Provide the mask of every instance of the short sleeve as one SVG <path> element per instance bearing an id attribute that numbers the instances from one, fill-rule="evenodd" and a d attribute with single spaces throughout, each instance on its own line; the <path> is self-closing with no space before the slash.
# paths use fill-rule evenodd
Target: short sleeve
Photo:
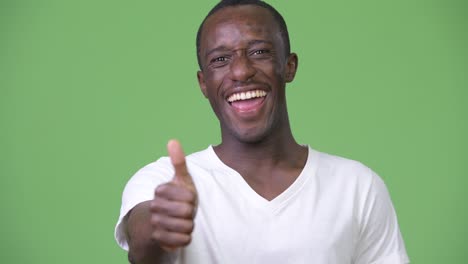
<path id="1" fill-rule="evenodd" d="M 359 235 L 354 264 L 405 264 L 409 263 L 409 259 L 407 255 L 404 243 L 400 231 L 395 211 L 388 191 L 382 179 L 372 171 L 372 180 L 361 202 L 361 208 L 359 218 L 360 226 Z"/>
<path id="2" fill-rule="evenodd" d="M 128 251 L 128 246 L 126 233 L 127 215 L 130 210 L 140 203 L 153 199 L 154 195 L 154 191 L 157 186 L 171 180 L 173 173 L 173 169 L 168 158 L 164 157 L 153 163 L 146 166 L 140 170 L 129 180 L 124 189 L 122 196 L 122 202 L 119 217 L 115 229 L 115 238 L 120 247 Z"/>

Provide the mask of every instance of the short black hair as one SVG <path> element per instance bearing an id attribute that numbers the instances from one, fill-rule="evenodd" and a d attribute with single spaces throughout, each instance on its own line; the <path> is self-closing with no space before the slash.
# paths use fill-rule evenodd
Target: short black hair
<path id="1" fill-rule="evenodd" d="M 213 7 L 204 19 L 200 25 L 197 33 L 196 40 L 196 49 L 197 59 L 200 69 L 202 69 L 199 52 L 200 52 L 200 44 L 201 32 L 205 22 L 209 17 L 218 11 L 226 7 L 244 5 L 254 5 L 262 7 L 270 11 L 274 19 L 278 23 L 281 35 L 285 45 L 285 54 L 288 55 L 290 54 L 290 43 L 288 30 L 284 19 L 280 13 L 273 7 L 267 3 L 260 0 L 221 0 L 218 4 Z"/>

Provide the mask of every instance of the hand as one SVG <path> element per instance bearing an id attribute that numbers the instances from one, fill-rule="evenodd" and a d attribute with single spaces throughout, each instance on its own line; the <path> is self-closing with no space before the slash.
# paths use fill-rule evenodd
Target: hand
<path id="1" fill-rule="evenodd" d="M 172 251 L 188 245 L 191 240 L 191 236 L 194 226 L 194 219 L 197 208 L 197 192 L 192 179 L 188 172 L 183 151 L 179 142 L 175 140 L 169 140 L 167 147 L 170 158 L 175 171 L 173 179 L 169 182 L 161 185 L 156 188 L 154 198 L 151 202 L 150 209 L 151 213 L 152 237 L 158 244 L 162 248 L 167 251 Z"/>

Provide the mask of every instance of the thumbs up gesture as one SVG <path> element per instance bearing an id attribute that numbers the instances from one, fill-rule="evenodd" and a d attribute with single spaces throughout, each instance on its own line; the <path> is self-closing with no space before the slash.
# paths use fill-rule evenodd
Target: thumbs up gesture
<path id="1" fill-rule="evenodd" d="M 171 181 L 161 185 L 156 188 L 154 198 L 151 202 L 150 209 L 151 213 L 152 237 L 158 244 L 162 248 L 167 251 L 172 251 L 178 248 L 186 246 L 191 242 L 191 234 L 194 228 L 194 219 L 197 208 L 197 192 L 195 186 L 186 166 L 185 155 L 179 142 L 175 140 L 170 140 L 167 147 L 171 162 L 174 168 L 174 176 Z"/>

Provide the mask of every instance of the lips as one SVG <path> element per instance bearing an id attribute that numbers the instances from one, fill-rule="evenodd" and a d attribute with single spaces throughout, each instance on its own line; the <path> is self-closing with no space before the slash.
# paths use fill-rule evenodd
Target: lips
<path id="1" fill-rule="evenodd" d="M 253 90 L 231 94 L 227 99 L 229 103 L 234 109 L 237 113 L 244 113 L 253 112 L 261 107 L 266 98 L 267 92 L 256 89 L 258 90 Z"/>
<path id="2" fill-rule="evenodd" d="M 231 104 L 232 107 L 239 112 L 248 112 L 253 111 L 257 109 L 261 106 L 265 99 L 265 97 L 257 97 L 259 98 L 254 98 L 245 100 L 241 100 L 233 102 Z"/>

